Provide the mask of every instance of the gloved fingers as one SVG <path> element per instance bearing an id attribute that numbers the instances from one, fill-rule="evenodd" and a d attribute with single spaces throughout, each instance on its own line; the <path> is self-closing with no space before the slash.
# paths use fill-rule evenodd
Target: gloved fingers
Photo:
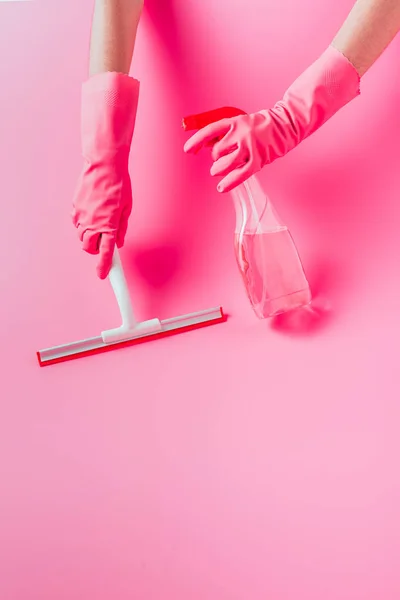
<path id="1" fill-rule="evenodd" d="M 245 181 L 255 172 L 253 163 L 250 159 L 248 162 L 241 166 L 233 170 L 225 177 L 220 182 L 217 187 L 217 190 L 222 193 L 230 191 Z"/>
<path id="2" fill-rule="evenodd" d="M 112 262 L 115 245 L 115 235 L 108 233 L 102 233 L 99 244 L 99 257 L 96 269 L 98 277 L 101 279 L 105 279 L 108 275 L 112 265 Z"/>
<path id="3" fill-rule="evenodd" d="M 78 234 L 81 240 L 82 244 L 82 249 L 86 252 L 93 255 L 98 254 L 99 250 L 99 243 L 101 234 L 95 231 L 89 230 L 78 227 Z"/>
<path id="4" fill-rule="evenodd" d="M 84 238 L 85 232 L 88 231 L 77 222 L 76 223 L 74 222 L 75 227 L 77 228 L 77 232 L 79 240 L 80 240 L 82 243 Z"/>
<path id="5" fill-rule="evenodd" d="M 187 140 L 184 146 L 184 151 L 187 153 L 196 153 L 205 145 L 217 138 L 223 137 L 230 129 L 232 119 L 222 119 L 222 120 L 212 123 L 199 130 Z"/>
<path id="6" fill-rule="evenodd" d="M 71 214 L 71 216 L 72 222 L 75 227 L 79 228 L 79 223 L 78 214 L 78 210 L 77 212 L 74 205 Z"/>
<path id="7" fill-rule="evenodd" d="M 127 232 L 128 224 L 127 222 L 122 222 L 117 232 L 116 243 L 116 244 L 118 248 L 122 248 L 124 244 L 125 240 L 126 232 Z"/>
<path id="8" fill-rule="evenodd" d="M 214 162 L 224 156 L 233 152 L 241 146 L 240 140 L 237 133 L 231 128 L 226 134 L 226 135 L 216 142 L 213 147 L 211 151 L 211 157 Z"/>
<path id="9" fill-rule="evenodd" d="M 213 176 L 227 176 L 232 170 L 236 169 L 242 165 L 246 162 L 246 158 L 243 158 L 243 152 L 241 148 L 237 148 L 236 150 L 229 154 L 220 158 L 214 162 L 209 173 Z"/>
<path id="10" fill-rule="evenodd" d="M 116 238 L 116 243 L 118 248 L 121 248 L 124 244 L 125 237 L 127 232 L 129 221 L 130 216 L 132 211 L 132 200 L 130 202 L 125 204 L 124 208 L 122 210 L 119 222 L 119 225 Z M 132 199 L 132 191 L 130 192 L 131 196 Z"/>
<path id="11" fill-rule="evenodd" d="M 116 243 L 118 248 L 121 248 L 124 244 L 126 234 L 128 226 L 130 213 L 131 213 L 131 207 L 124 209 L 121 214 L 119 227 L 117 232 Z"/>
<path id="12" fill-rule="evenodd" d="M 205 146 L 207 147 L 211 147 L 211 148 L 218 142 L 222 139 L 224 138 L 220 136 L 215 138 L 214 138 L 206 143 Z"/>

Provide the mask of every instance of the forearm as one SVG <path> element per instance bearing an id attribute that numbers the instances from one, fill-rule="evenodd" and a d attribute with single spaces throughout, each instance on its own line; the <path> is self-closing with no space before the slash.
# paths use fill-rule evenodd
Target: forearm
<path id="1" fill-rule="evenodd" d="M 393 39 L 400 29 L 400 0 L 357 0 L 352 10 L 333 42 L 333 46 L 347 57 L 361 76 L 372 66 Z"/>
<path id="2" fill-rule="evenodd" d="M 143 6 L 144 0 L 95 0 L 95 5 L 93 17 L 90 47 L 90 60 L 89 69 L 90 75 L 108 71 L 114 71 L 124 73 L 129 73 L 135 44 L 137 30 Z"/>

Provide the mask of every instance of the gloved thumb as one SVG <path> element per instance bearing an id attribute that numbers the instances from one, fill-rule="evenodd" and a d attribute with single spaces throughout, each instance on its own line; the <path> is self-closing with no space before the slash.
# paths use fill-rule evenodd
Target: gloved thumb
<path id="1" fill-rule="evenodd" d="M 112 262 L 115 245 L 115 238 L 114 234 L 105 233 L 101 235 L 99 246 L 99 256 L 97 265 L 96 269 L 98 277 L 101 279 L 105 279 L 108 275 L 112 265 Z"/>
<path id="2" fill-rule="evenodd" d="M 123 247 L 128 227 L 128 221 L 130 214 L 131 210 L 128 208 L 124 210 L 123 210 L 121 215 L 119 227 L 117 232 L 116 241 L 117 247 L 119 248 Z"/>

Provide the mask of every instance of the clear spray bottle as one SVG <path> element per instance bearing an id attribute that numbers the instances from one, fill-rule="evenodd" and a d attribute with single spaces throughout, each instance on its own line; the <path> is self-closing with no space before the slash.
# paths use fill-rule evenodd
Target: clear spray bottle
<path id="1" fill-rule="evenodd" d="M 294 242 L 288 229 L 279 218 L 268 197 L 264 192 L 257 178 L 253 176 L 232 191 L 236 210 L 235 251 L 237 263 L 250 301 L 255 313 L 260 319 L 274 316 L 309 304 L 311 300 L 311 292 Z"/>
<path id="2" fill-rule="evenodd" d="M 292 237 L 287 227 L 279 218 L 270 200 L 263 190 L 257 177 L 253 176 L 232 191 L 236 214 L 235 238 L 234 243 L 237 263 L 251 304 L 256 315 L 261 319 L 275 316 L 288 311 L 306 306 L 311 303 L 311 294 L 301 261 Z M 216 110 L 185 118 L 182 123 L 185 130 L 199 129 L 212 122 L 242 114 L 241 110 L 233 108 L 223 108 Z"/>

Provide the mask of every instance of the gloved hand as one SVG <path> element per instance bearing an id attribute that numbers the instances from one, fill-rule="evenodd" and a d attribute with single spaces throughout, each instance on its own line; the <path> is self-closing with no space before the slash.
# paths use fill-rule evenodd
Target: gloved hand
<path id="1" fill-rule="evenodd" d="M 286 154 L 320 127 L 340 109 L 359 94 L 360 77 L 350 61 L 331 45 L 287 90 L 282 101 L 278 102 L 272 109 L 223 119 L 208 125 L 196 132 L 186 143 L 184 147 L 185 152 L 197 152 L 203 147 L 217 140 L 212 149 L 213 162 L 210 175 L 223 177 L 216 189 L 221 192 L 228 192 L 257 172 L 265 165 Z"/>
<path id="2" fill-rule="evenodd" d="M 132 207 L 132 193 L 128 165 L 129 154 L 135 122 L 139 92 L 139 82 L 125 74 L 110 72 L 94 75 L 82 87 L 81 133 L 84 165 L 78 184 L 73 203 L 73 223 L 77 227 L 83 250 L 91 254 L 99 254 L 97 273 L 101 280 L 108 276 L 116 243 L 118 248 L 123 246 L 125 236 Z"/>

